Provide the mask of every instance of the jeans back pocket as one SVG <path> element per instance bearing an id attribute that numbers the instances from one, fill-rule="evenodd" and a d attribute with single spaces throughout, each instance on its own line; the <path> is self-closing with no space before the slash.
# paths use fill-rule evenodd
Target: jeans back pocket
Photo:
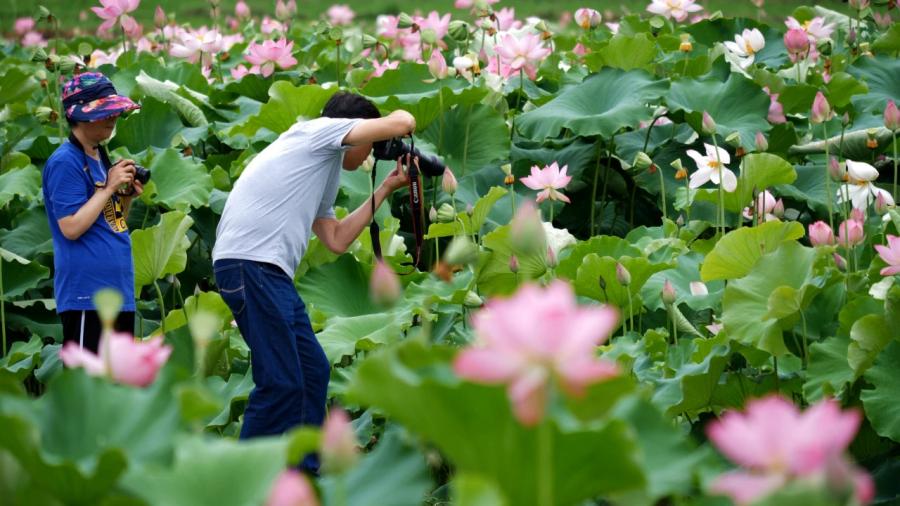
<path id="1" fill-rule="evenodd" d="M 245 308 L 246 303 L 245 296 L 245 287 L 243 261 L 223 263 L 220 260 L 214 267 L 214 274 L 219 293 L 236 318 Z"/>

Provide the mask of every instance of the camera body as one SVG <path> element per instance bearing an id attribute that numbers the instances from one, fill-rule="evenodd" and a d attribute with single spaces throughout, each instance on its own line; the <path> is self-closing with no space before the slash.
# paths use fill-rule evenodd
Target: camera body
<path id="1" fill-rule="evenodd" d="M 149 181 L 151 177 L 151 171 L 139 165 L 135 164 L 134 167 L 135 171 L 134 178 L 135 180 L 140 182 L 142 185 L 146 185 Z"/>
<path id="2" fill-rule="evenodd" d="M 445 166 L 436 156 L 423 153 L 413 146 L 405 143 L 399 138 L 396 137 L 388 140 L 375 142 L 373 146 L 373 156 L 378 160 L 395 160 L 410 153 L 411 157 L 417 157 L 419 161 L 419 167 L 422 173 L 429 176 L 441 176 L 445 170 Z"/>

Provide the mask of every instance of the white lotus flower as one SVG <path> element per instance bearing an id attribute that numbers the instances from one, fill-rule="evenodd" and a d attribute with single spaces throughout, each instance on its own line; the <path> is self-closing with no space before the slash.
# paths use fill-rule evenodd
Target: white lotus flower
<path id="1" fill-rule="evenodd" d="M 737 183 L 736 174 L 725 166 L 730 163 L 730 156 L 727 151 L 712 145 L 704 143 L 706 153 L 705 157 L 695 150 L 687 150 L 687 155 L 691 157 L 696 163 L 698 170 L 691 175 L 689 184 L 690 188 L 698 188 L 708 181 L 711 181 L 717 185 L 721 183 L 724 190 L 728 192 L 732 192 L 736 189 Z"/>
<path id="2" fill-rule="evenodd" d="M 748 68 L 754 62 L 755 54 L 765 47 L 765 40 L 761 32 L 757 28 L 752 29 L 744 29 L 741 34 L 736 34 L 734 38 L 734 42 L 728 41 L 724 42 L 726 49 L 734 55 L 738 59 L 740 67 L 744 69 Z"/>
<path id="3" fill-rule="evenodd" d="M 878 170 L 866 163 L 846 160 L 848 182 L 840 187 L 837 192 L 837 204 L 843 204 L 848 198 L 853 208 L 864 210 L 881 194 L 887 205 L 891 206 L 895 205 L 892 195 L 887 191 L 879 188 L 872 183 L 879 175 Z"/>
<path id="4" fill-rule="evenodd" d="M 548 246 L 553 252 L 558 259 L 560 252 L 570 246 L 574 246 L 577 242 L 576 238 L 565 229 L 555 229 L 552 224 L 548 222 L 542 222 Z"/>

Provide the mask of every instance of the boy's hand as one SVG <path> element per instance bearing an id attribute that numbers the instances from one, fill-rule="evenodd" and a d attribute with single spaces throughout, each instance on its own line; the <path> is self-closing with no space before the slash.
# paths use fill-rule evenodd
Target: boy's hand
<path id="1" fill-rule="evenodd" d="M 409 178 L 399 159 L 398 160 L 396 168 L 391 171 L 382 183 L 382 186 L 390 193 L 400 188 L 408 186 L 409 182 Z"/>

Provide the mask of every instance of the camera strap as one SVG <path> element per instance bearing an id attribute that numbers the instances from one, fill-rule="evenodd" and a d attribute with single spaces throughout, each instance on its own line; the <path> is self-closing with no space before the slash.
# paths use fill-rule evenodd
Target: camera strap
<path id="1" fill-rule="evenodd" d="M 371 172 L 371 177 L 373 192 L 370 197 L 372 218 L 369 227 L 370 237 L 373 250 L 376 259 L 381 260 L 383 259 L 380 241 L 380 230 L 375 218 L 376 211 L 374 190 L 375 186 L 378 159 L 376 159 Z"/>
<path id="2" fill-rule="evenodd" d="M 108 172 L 112 165 L 105 146 L 99 144 L 95 146 L 99 154 L 103 169 Z M 68 140 L 86 156 L 86 152 L 83 146 L 74 133 L 70 133 L 68 139 Z"/>
<path id="3" fill-rule="evenodd" d="M 423 198 L 421 174 L 418 164 L 418 159 L 416 158 L 409 163 L 408 171 L 409 181 L 410 208 L 416 249 L 413 266 L 417 268 L 421 268 L 420 264 L 422 248 L 424 241 L 424 212 L 422 204 Z"/>

